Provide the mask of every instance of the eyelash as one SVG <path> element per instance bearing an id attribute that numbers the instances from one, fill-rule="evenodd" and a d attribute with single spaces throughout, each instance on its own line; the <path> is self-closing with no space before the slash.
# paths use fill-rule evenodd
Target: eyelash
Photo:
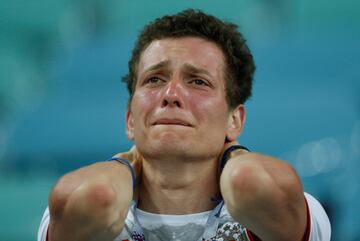
<path id="1" fill-rule="evenodd" d="M 209 86 L 209 84 L 205 81 L 201 79 L 197 78 L 192 80 L 191 79 L 190 83 L 194 83 L 196 85 L 204 86 L 203 85 L 205 86 Z M 200 81 L 202 82 L 200 83 L 196 83 L 196 82 Z"/>
<path id="2" fill-rule="evenodd" d="M 200 78 L 191 78 L 191 80 L 187 82 L 190 84 L 193 84 L 197 86 L 205 86 L 210 87 L 212 88 L 211 84 L 210 84 L 206 81 Z M 157 76 L 153 76 L 148 78 L 144 81 L 144 84 L 156 85 L 161 84 L 158 82 L 164 82 L 166 81 Z M 198 82 L 200 81 L 201 83 Z M 155 80 L 157 81 L 154 81 Z"/>
<path id="3" fill-rule="evenodd" d="M 162 79 L 156 76 L 152 76 L 152 77 L 147 78 L 144 83 L 145 84 L 157 84 L 160 82 L 158 81 L 163 81 Z M 154 80 L 158 80 L 156 82 L 152 81 Z"/>

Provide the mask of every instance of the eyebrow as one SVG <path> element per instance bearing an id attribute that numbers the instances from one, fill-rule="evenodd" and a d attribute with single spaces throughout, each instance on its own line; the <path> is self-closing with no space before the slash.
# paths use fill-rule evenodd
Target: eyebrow
<path id="1" fill-rule="evenodd" d="M 187 72 L 195 74 L 204 74 L 210 77 L 212 77 L 212 76 L 209 71 L 208 71 L 205 69 L 199 68 L 191 64 L 187 63 L 185 63 L 183 69 Z M 170 64 L 170 60 L 164 60 L 147 68 L 144 72 L 149 72 L 164 68 L 165 67 L 166 67 Z"/>
<path id="2" fill-rule="evenodd" d="M 170 61 L 169 60 L 166 60 L 162 61 L 158 63 L 147 68 L 144 72 L 148 72 L 160 69 L 166 67 L 168 64 L 169 66 Z"/>
<path id="3" fill-rule="evenodd" d="M 184 69 L 189 72 L 196 74 L 204 74 L 210 77 L 212 77 L 212 76 L 206 69 L 202 69 L 195 66 L 191 64 L 187 63 L 186 62 Z"/>

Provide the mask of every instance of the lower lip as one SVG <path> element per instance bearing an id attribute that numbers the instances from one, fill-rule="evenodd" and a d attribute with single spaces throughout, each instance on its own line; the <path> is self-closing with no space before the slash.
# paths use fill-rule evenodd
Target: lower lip
<path id="1" fill-rule="evenodd" d="M 192 127 L 190 126 L 178 124 L 155 124 L 155 126 L 173 126 L 188 127 Z"/>

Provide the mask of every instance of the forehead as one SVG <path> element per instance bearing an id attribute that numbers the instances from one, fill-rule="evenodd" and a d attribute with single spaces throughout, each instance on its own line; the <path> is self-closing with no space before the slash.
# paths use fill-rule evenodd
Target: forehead
<path id="1" fill-rule="evenodd" d="M 212 74 L 221 76 L 213 76 L 216 77 L 222 77 L 224 68 L 225 60 L 223 52 L 215 43 L 198 37 L 182 37 L 180 38 L 167 38 L 153 41 L 143 52 L 140 58 L 138 69 L 139 75 L 143 71 L 158 63 L 167 61 L 170 62 L 173 67 L 189 64 L 199 68 L 206 69 Z"/>

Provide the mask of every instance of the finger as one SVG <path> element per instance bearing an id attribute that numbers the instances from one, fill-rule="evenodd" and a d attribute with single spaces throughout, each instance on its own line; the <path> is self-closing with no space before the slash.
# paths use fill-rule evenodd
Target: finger
<path id="1" fill-rule="evenodd" d="M 242 149 L 237 149 L 235 150 L 230 153 L 230 157 L 228 158 L 232 158 L 236 156 L 244 154 L 249 152 L 248 150 Z"/>
<path id="2" fill-rule="evenodd" d="M 143 157 L 141 155 L 138 151 L 135 145 L 133 145 L 129 152 L 132 158 L 132 165 L 134 170 L 136 174 L 136 176 L 139 176 L 141 171 Z"/>
<path id="3" fill-rule="evenodd" d="M 235 139 L 234 141 L 226 142 L 225 143 L 223 149 L 221 153 L 220 158 L 223 156 L 225 151 L 230 147 L 235 145 L 239 145 L 239 144 Z"/>
<path id="4" fill-rule="evenodd" d="M 141 160 L 137 159 L 134 159 L 134 160 L 131 164 L 134 170 L 136 177 L 139 177 L 141 172 L 142 163 Z"/>
<path id="5" fill-rule="evenodd" d="M 139 176 L 141 172 L 142 160 L 143 158 L 138 151 L 135 145 L 133 145 L 128 152 L 124 152 L 116 154 L 114 157 L 121 158 L 129 161 L 131 164 L 135 173 L 136 178 L 137 177 Z"/>
<path id="6" fill-rule="evenodd" d="M 130 163 L 131 161 L 129 157 L 129 153 L 128 152 L 124 152 L 122 153 L 118 153 L 112 157 L 117 158 L 121 158 L 129 161 Z"/>
<path id="7" fill-rule="evenodd" d="M 131 163 L 136 159 L 134 153 L 136 150 L 135 146 L 132 146 L 129 151 L 116 154 L 114 157 L 126 159 L 127 160 Z"/>
<path id="8" fill-rule="evenodd" d="M 235 141 L 227 142 L 224 144 L 223 152 L 224 151 L 228 148 L 235 145 L 239 145 L 239 142 L 237 140 L 233 140 Z"/>

